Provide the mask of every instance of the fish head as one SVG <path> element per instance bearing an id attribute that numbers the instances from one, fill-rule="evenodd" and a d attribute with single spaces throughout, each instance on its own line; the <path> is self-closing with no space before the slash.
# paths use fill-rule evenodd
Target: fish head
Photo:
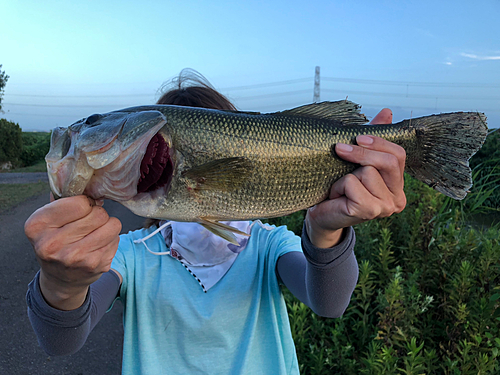
<path id="1" fill-rule="evenodd" d="M 163 158 L 173 164 L 169 158 L 171 142 L 167 136 L 157 134 L 167 121 L 165 116 L 161 112 L 154 110 L 120 111 L 103 114 L 94 114 L 75 123 L 66 128 L 60 127 L 54 129 L 52 133 L 50 150 L 46 157 L 49 180 L 52 192 L 56 198 L 84 194 L 95 199 L 107 198 L 119 201 L 128 200 L 137 194 L 140 180 L 147 179 L 148 173 L 141 170 L 141 164 L 148 152 L 148 147 L 154 138 L 163 145 Z M 164 175 L 162 180 L 169 180 Z M 155 180 L 153 175 L 149 180 Z M 161 137 L 161 141 L 156 138 Z"/>

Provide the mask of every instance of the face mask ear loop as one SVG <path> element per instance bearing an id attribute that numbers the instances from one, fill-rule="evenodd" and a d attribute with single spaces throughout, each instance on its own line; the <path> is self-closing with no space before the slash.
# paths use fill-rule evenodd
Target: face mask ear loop
<path id="1" fill-rule="evenodd" d="M 135 243 L 142 243 L 151 254 L 158 255 L 170 255 L 170 251 L 164 252 L 155 252 L 151 251 L 145 242 L 147 240 L 155 235 L 163 229 L 168 226 L 171 225 L 171 222 L 165 222 L 165 223 L 158 228 L 158 229 L 151 233 L 147 236 L 143 238 L 132 241 Z"/>

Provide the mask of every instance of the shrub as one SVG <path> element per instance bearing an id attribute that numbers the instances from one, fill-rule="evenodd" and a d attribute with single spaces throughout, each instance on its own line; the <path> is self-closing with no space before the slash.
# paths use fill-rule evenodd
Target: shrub
<path id="1" fill-rule="evenodd" d="M 20 158 L 24 166 L 30 166 L 35 164 L 40 161 L 44 160 L 45 156 L 48 152 L 50 147 L 50 133 L 37 133 L 23 132 L 22 135 L 24 146 Z"/>
<path id="2" fill-rule="evenodd" d="M 8 121 L 5 119 L 0 119 L 0 162 L 11 161 L 15 165 L 17 165 L 22 151 L 22 131 L 18 124 Z"/>
<path id="3" fill-rule="evenodd" d="M 500 132 L 498 129 L 488 135 L 483 146 L 475 156 L 471 159 L 470 164 L 474 171 L 474 181 L 476 181 L 476 187 L 473 188 L 471 196 L 475 199 L 468 199 L 468 203 L 473 203 L 465 206 L 466 210 L 477 210 L 478 207 L 482 207 L 484 211 L 490 211 L 500 208 L 500 188 L 498 182 L 500 174 Z"/>
<path id="4" fill-rule="evenodd" d="M 50 133 L 23 132 L 18 124 L 8 121 L 4 119 L 0 119 L 0 162 L 10 161 L 15 167 L 24 166 L 31 166 L 44 159 L 50 148 Z"/>
<path id="5" fill-rule="evenodd" d="M 447 201 L 444 196 L 411 178 L 407 178 L 406 189 L 408 204 L 403 213 L 384 219 L 365 223 L 356 227 L 357 238 L 356 253 L 359 264 L 359 279 L 350 304 L 343 317 L 336 319 L 327 319 L 319 317 L 287 292 L 286 297 L 301 373 L 306 374 L 499 374 L 500 327 L 500 242 L 498 226 L 478 230 L 464 224 L 463 206 L 443 207 Z M 291 220 L 293 228 L 302 228 L 297 222 L 302 214 L 294 214 L 290 219 L 282 218 L 281 223 Z"/>

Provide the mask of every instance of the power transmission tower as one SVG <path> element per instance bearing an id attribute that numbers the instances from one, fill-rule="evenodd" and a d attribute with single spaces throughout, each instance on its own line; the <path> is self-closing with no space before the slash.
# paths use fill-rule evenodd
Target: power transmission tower
<path id="1" fill-rule="evenodd" d="M 315 70 L 314 89 L 314 93 L 313 102 L 315 102 L 315 103 L 320 101 L 320 67 L 318 66 L 316 66 Z"/>

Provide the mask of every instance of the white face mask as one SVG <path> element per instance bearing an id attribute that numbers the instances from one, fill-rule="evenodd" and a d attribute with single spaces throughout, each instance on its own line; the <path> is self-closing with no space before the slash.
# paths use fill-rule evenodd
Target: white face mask
<path id="1" fill-rule="evenodd" d="M 177 252 L 187 264 L 194 266 L 201 266 L 208 267 L 223 263 L 236 257 L 244 248 L 249 238 L 236 235 L 239 246 L 233 244 L 212 233 L 199 224 L 190 222 L 171 222 L 172 234 L 172 242 L 170 246 L 172 256 L 172 251 Z M 233 222 L 221 222 L 236 228 L 245 233 L 246 233 L 250 223 L 246 221 L 237 221 Z"/>
<path id="2" fill-rule="evenodd" d="M 193 275 L 205 292 L 215 285 L 228 271 L 231 267 L 239 253 L 245 248 L 248 241 L 248 237 L 235 234 L 239 246 L 233 244 L 210 232 L 198 223 L 184 222 L 172 222 L 161 229 L 161 233 L 165 239 L 167 246 L 171 250 L 167 253 L 152 253 L 159 255 L 168 254 L 182 263 L 187 270 Z M 222 223 L 236 228 L 245 233 L 250 234 L 251 228 L 250 222 L 245 221 L 225 222 Z M 146 247 L 148 246 L 142 241 Z"/>

